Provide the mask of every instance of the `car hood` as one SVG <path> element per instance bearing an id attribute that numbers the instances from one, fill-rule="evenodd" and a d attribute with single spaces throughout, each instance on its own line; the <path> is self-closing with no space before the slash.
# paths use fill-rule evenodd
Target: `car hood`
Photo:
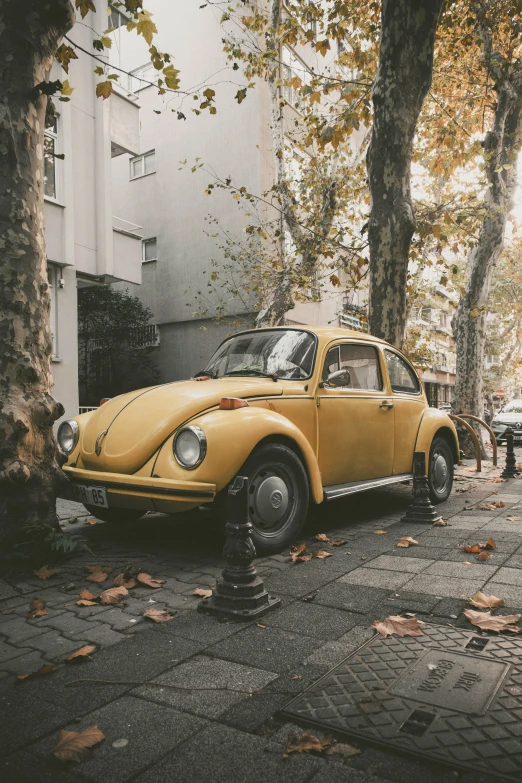
<path id="1" fill-rule="evenodd" d="M 503 412 L 496 415 L 493 420 L 493 424 L 515 424 L 522 423 L 522 412 Z"/>
<path id="2" fill-rule="evenodd" d="M 145 464 L 166 439 L 182 424 L 200 413 L 219 404 L 222 397 L 232 397 L 247 398 L 280 395 L 283 391 L 281 384 L 261 378 L 236 378 L 201 381 L 189 380 L 142 389 L 113 398 L 91 414 L 82 433 L 81 446 L 82 461 L 87 469 L 129 473 L 133 473 Z M 99 454 L 95 453 L 97 442 Z"/>

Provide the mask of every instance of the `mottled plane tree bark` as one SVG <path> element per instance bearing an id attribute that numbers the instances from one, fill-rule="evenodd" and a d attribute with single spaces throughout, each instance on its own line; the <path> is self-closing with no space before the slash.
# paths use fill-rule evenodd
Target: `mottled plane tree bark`
<path id="1" fill-rule="evenodd" d="M 368 230 L 370 257 L 369 326 L 371 334 L 385 339 L 400 348 L 404 339 L 407 314 L 407 275 L 410 244 L 415 228 L 415 216 L 411 198 L 410 177 L 414 137 L 418 118 L 425 98 L 431 85 L 435 36 L 444 0 L 383 0 L 381 14 L 382 26 L 378 70 L 373 89 L 374 120 L 370 144 L 367 155 L 367 164 L 371 197 L 371 208 Z"/>
<path id="2" fill-rule="evenodd" d="M 503 250 L 507 219 L 513 207 L 517 181 L 517 157 L 522 144 L 522 63 L 518 57 L 510 62 L 499 52 L 493 50 L 491 36 L 485 28 L 481 32 L 485 59 L 489 64 L 495 96 L 492 126 L 483 139 L 484 169 L 487 180 L 487 186 L 482 206 L 483 214 L 476 244 L 469 254 L 469 274 L 465 290 L 461 296 L 452 323 L 457 349 L 456 381 L 452 411 L 472 414 L 482 418 L 484 401 L 483 390 L 483 367 L 489 295 L 493 270 Z M 473 453 L 465 437 L 461 443 L 466 453 Z"/>
<path id="3" fill-rule="evenodd" d="M 64 459 L 53 437 L 53 424 L 63 413 L 63 406 L 52 398 L 51 353 L 52 355 L 49 316 L 50 300 L 46 269 L 43 208 L 43 163 L 45 118 L 48 99 L 42 92 L 46 88 L 54 56 L 61 39 L 74 23 L 74 11 L 70 0 L 0 0 L 0 539 L 5 543 L 22 524 L 34 522 L 56 524 L 55 499 L 57 487 L 64 477 L 61 467 Z"/>

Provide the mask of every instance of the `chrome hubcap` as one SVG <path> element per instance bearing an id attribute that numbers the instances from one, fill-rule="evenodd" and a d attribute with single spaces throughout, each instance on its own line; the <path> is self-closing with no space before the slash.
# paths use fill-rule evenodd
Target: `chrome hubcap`
<path id="1" fill-rule="evenodd" d="M 448 466 L 445 458 L 441 453 L 436 453 L 433 455 L 432 466 L 432 482 L 435 489 L 440 492 L 445 489 L 448 481 L 449 473 Z"/>
<path id="2" fill-rule="evenodd" d="M 277 470 L 271 466 L 267 466 L 258 471 L 251 479 L 249 491 L 250 497 L 249 508 L 252 524 L 266 535 L 278 533 L 286 524 L 293 506 L 294 499 L 292 489 L 292 480 L 286 476 L 283 470 Z"/>

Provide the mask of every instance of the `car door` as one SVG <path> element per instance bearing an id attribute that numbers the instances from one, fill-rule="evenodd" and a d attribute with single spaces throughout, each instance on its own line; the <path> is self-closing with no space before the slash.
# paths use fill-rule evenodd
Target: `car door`
<path id="1" fill-rule="evenodd" d="M 395 418 L 394 423 L 395 428 L 393 474 L 408 473 L 412 471 L 413 455 L 421 420 L 427 405 L 418 376 L 406 359 L 394 351 L 386 348 L 384 352 L 394 407 Z"/>
<path id="2" fill-rule="evenodd" d="M 323 361 L 322 380 L 317 391 L 318 421 L 318 458 L 324 486 L 328 486 L 392 475 L 394 448 L 394 410 L 387 384 L 387 377 L 383 371 L 382 354 L 376 346 L 366 342 L 345 341 L 330 345 Z M 342 385 L 332 385 L 328 383 L 328 375 L 341 370 L 348 370 L 349 382 L 341 378 Z"/>

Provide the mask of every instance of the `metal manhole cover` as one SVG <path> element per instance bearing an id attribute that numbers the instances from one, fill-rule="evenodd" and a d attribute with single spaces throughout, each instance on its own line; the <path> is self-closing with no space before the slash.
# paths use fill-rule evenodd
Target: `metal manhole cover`
<path id="1" fill-rule="evenodd" d="M 503 780 L 520 782 L 522 778 L 522 640 L 515 638 L 480 636 L 475 633 L 454 628 L 425 624 L 422 637 L 374 637 L 287 706 L 281 714 L 292 719 L 385 745 L 454 766 L 489 774 Z"/>

